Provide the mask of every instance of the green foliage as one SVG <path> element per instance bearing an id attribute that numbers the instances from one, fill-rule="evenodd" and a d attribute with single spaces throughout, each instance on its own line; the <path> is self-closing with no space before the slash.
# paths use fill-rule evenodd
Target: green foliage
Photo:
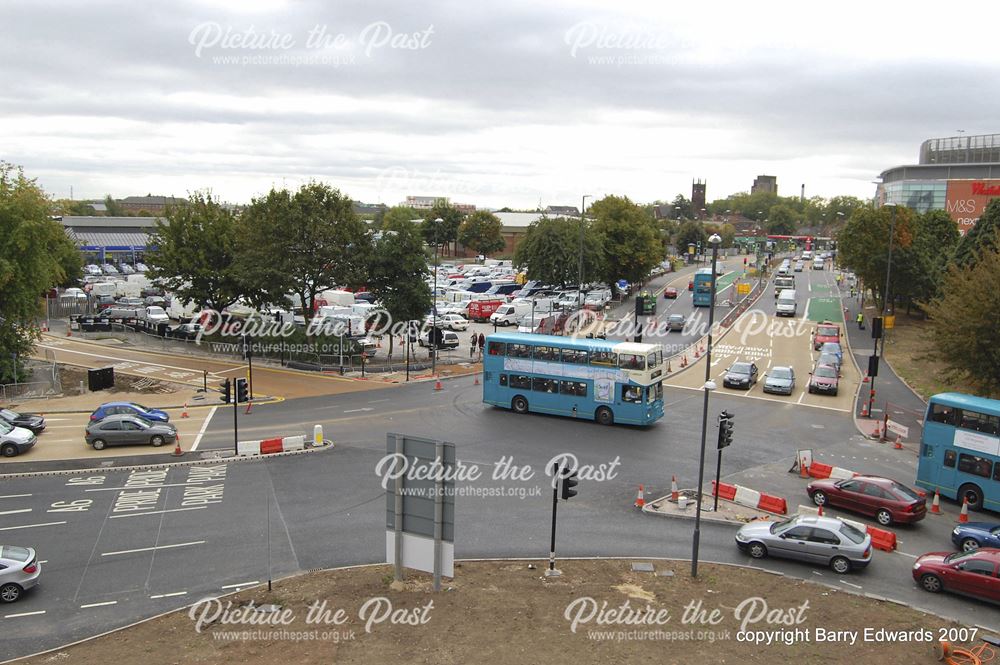
<path id="1" fill-rule="evenodd" d="M 962 266 L 970 266 L 974 264 L 982 253 L 1000 249 L 1000 198 L 995 198 L 989 203 L 975 226 L 960 240 L 955 251 L 955 262 Z"/>
<path id="2" fill-rule="evenodd" d="M 404 222 L 397 219 L 392 229 L 385 228 L 374 246 L 369 272 L 368 287 L 389 316 L 389 325 L 420 319 L 430 309 L 432 302 L 431 292 L 425 280 L 428 271 L 423 249 L 424 245 L 420 232 L 408 219 Z M 389 341 L 391 353 L 394 336 L 390 335 Z M 396 208 L 387 212 L 387 216 Z"/>
<path id="3" fill-rule="evenodd" d="M 919 255 L 913 248 L 914 240 L 915 214 L 910 209 L 899 207 L 865 208 L 856 209 L 838 237 L 838 257 L 842 264 L 854 271 L 861 279 L 866 287 L 873 291 L 880 309 L 883 303 L 888 262 L 889 229 L 895 214 L 893 249 L 890 292 L 902 295 L 911 295 L 913 276 L 924 268 Z"/>
<path id="4" fill-rule="evenodd" d="M 580 249 L 581 220 L 543 217 L 530 225 L 515 251 L 514 264 L 525 269 L 528 278 L 547 284 L 564 286 L 578 281 Z M 592 279 L 601 274 L 603 266 L 603 238 L 596 233 L 591 223 L 583 227 L 584 280 Z"/>
<path id="5" fill-rule="evenodd" d="M 693 218 L 691 201 L 681 194 L 678 194 L 671 203 L 671 217 L 674 219 L 691 219 Z"/>
<path id="6" fill-rule="evenodd" d="M 681 224 L 677 232 L 675 243 L 677 250 L 680 255 L 687 255 L 688 251 L 688 245 L 701 243 L 701 247 L 707 247 L 708 234 L 703 226 L 700 222 L 692 221 L 688 221 Z"/>
<path id="7" fill-rule="evenodd" d="M 455 242 L 458 236 L 458 230 L 464 217 L 463 213 L 449 204 L 446 200 L 440 199 L 432 208 L 425 212 L 422 228 L 423 236 L 427 244 L 433 246 L 440 246 Z M 443 220 L 439 225 L 434 221 L 439 218 Z"/>
<path id="8" fill-rule="evenodd" d="M 253 200 L 241 217 L 239 276 L 251 303 L 258 304 L 262 301 L 283 305 L 285 294 L 294 293 L 300 297 L 306 319 L 312 318 L 316 296 L 321 292 L 340 285 L 354 287 L 364 284 L 371 255 L 371 240 L 365 223 L 355 215 L 350 198 L 325 183 L 309 182 L 293 194 L 286 189 L 272 190 L 265 196 Z"/>
<path id="9" fill-rule="evenodd" d="M 796 231 L 796 221 L 797 215 L 795 210 L 791 206 L 786 203 L 782 203 L 772 206 L 769 210 L 765 228 L 768 234 L 779 235 L 794 235 Z"/>
<path id="10" fill-rule="evenodd" d="M 736 228 L 732 224 L 726 223 L 719 228 L 718 233 L 722 239 L 721 248 L 729 248 L 734 246 L 736 234 Z"/>
<path id="11" fill-rule="evenodd" d="M 401 230 L 405 229 L 410 230 L 420 228 L 412 221 L 420 218 L 420 215 L 413 208 L 406 206 L 396 206 L 385 210 L 382 218 L 380 228 L 384 230 Z"/>
<path id="12" fill-rule="evenodd" d="M 107 216 L 129 216 L 129 213 L 122 207 L 120 203 L 109 194 L 105 197 L 104 202 Z"/>
<path id="13" fill-rule="evenodd" d="M 648 276 L 651 269 L 666 257 L 657 229 L 641 208 L 626 197 L 608 196 L 593 203 L 588 212 L 594 219 L 593 227 L 595 232 L 603 237 L 604 247 L 603 270 L 598 274 L 603 281 L 610 285 L 622 277 L 632 283 L 639 283 Z"/>
<path id="14" fill-rule="evenodd" d="M 932 210 L 915 217 L 914 260 L 919 264 L 910 289 L 913 300 L 926 301 L 936 296 L 939 286 L 952 259 L 959 240 L 959 234 L 955 223 L 947 212 L 940 210 Z"/>
<path id="15" fill-rule="evenodd" d="M 458 233 L 458 240 L 463 246 L 473 249 L 477 254 L 486 256 L 503 249 L 506 245 L 502 235 L 502 223 L 497 216 L 487 211 L 476 211 L 470 215 L 461 223 Z"/>
<path id="16" fill-rule="evenodd" d="M 12 380 L 16 370 L 13 362 L 5 362 L 15 354 L 22 358 L 29 353 L 38 337 L 36 322 L 43 314 L 41 294 L 74 276 L 69 271 L 79 272 L 80 262 L 79 253 L 59 222 L 48 219 L 52 203 L 33 179 L 26 178 L 19 167 L 0 161 L 0 356 L 4 361 L 0 367 L 0 384 Z"/>
<path id="17" fill-rule="evenodd" d="M 931 336 L 936 348 L 935 357 L 944 361 L 950 378 L 966 381 L 980 390 L 985 396 L 1000 397 L 1000 328 L 997 324 L 1000 308 L 1000 254 L 995 249 L 982 252 L 974 264 L 966 266 L 952 266 L 944 278 L 939 297 L 924 306 L 932 321 Z"/>
<path id="18" fill-rule="evenodd" d="M 207 192 L 197 192 L 189 196 L 188 205 L 167 207 L 164 220 L 158 220 L 150 245 L 157 247 L 146 254 L 150 278 L 157 280 L 184 301 L 192 301 L 203 307 L 220 310 L 236 302 L 243 291 L 236 264 L 238 228 L 234 216 Z"/>

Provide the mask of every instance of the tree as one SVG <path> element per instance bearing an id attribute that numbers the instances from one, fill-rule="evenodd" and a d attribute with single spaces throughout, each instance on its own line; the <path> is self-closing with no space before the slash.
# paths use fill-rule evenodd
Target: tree
<path id="1" fill-rule="evenodd" d="M 458 240 L 464 246 L 472 249 L 479 255 L 485 256 L 503 249 L 507 245 L 502 235 L 502 224 L 498 217 L 487 211 L 476 211 L 470 215 L 461 223 L 458 233 Z"/>
<path id="2" fill-rule="evenodd" d="M 213 198 L 210 192 L 196 192 L 188 197 L 188 205 L 168 206 L 164 214 L 166 221 L 158 220 L 150 245 L 155 248 L 147 252 L 148 277 L 158 281 L 184 301 L 192 301 L 198 305 L 219 311 L 236 302 L 242 294 L 243 289 L 236 264 L 239 229 L 232 213 Z"/>
<path id="3" fill-rule="evenodd" d="M 889 225 L 894 224 L 893 252 L 890 291 L 897 294 L 908 292 L 907 280 L 911 280 L 916 263 L 912 249 L 914 234 L 914 214 L 911 209 L 900 207 L 871 208 L 858 208 L 838 236 L 838 257 L 842 263 L 858 275 L 866 287 L 871 289 L 881 309 L 883 304 L 888 258 Z"/>
<path id="4" fill-rule="evenodd" d="M 693 219 L 691 201 L 679 193 L 673 200 L 671 204 L 671 216 L 675 219 Z"/>
<path id="5" fill-rule="evenodd" d="M 981 254 L 974 264 L 965 266 L 953 265 L 944 278 L 939 297 L 923 306 L 932 319 L 931 336 L 935 346 L 934 358 L 942 360 L 947 364 L 946 374 L 949 378 L 967 381 L 987 396 L 1000 397 L 1000 328 L 997 324 L 997 313 L 1000 309 L 1000 251 L 988 250 Z"/>
<path id="6" fill-rule="evenodd" d="M 543 217 L 530 225 L 515 251 L 514 264 L 525 269 L 528 278 L 547 284 L 564 286 L 578 281 L 579 269 L 581 224 L 585 224 L 583 234 L 584 279 L 593 279 L 603 273 L 603 239 L 595 231 L 592 225 L 577 219 Z"/>
<path id="7" fill-rule="evenodd" d="M 914 258 L 920 265 L 914 280 L 912 297 L 919 301 L 927 301 L 936 296 L 941 282 L 952 259 L 960 237 L 955 223 L 947 212 L 940 210 L 932 210 L 915 216 Z"/>
<path id="8" fill-rule="evenodd" d="M 104 201 L 107 216 L 130 216 L 124 209 L 118 201 L 113 198 L 109 193 L 105 198 Z"/>
<path id="9" fill-rule="evenodd" d="M 773 206 L 769 209 L 767 221 L 765 227 L 768 234 L 773 235 L 793 235 L 796 230 L 795 220 L 796 216 L 795 211 L 787 204 L 781 203 Z"/>
<path id="10" fill-rule="evenodd" d="M 955 261 L 958 265 L 971 266 L 977 261 L 980 254 L 986 251 L 992 251 L 1000 249 L 1000 210 L 1000 199 L 994 198 L 987 206 L 975 226 L 967 232 L 958 244 L 955 253 Z"/>
<path id="11" fill-rule="evenodd" d="M 424 278 L 429 273 L 423 249 L 424 243 L 418 229 L 408 219 L 404 222 L 397 219 L 390 228 L 384 228 L 380 238 L 374 245 L 369 272 L 368 287 L 385 311 L 388 320 L 379 323 L 391 331 L 401 323 L 422 318 L 432 305 L 431 291 Z M 389 354 L 391 357 L 394 338 L 390 331 L 389 339 Z M 392 214 L 394 208 L 386 212 L 386 221 Z"/>
<path id="12" fill-rule="evenodd" d="M 281 303 L 286 294 L 295 294 L 301 299 L 304 317 L 308 320 L 314 316 L 316 296 L 325 290 L 340 286 L 358 287 L 365 284 L 371 253 L 371 239 L 365 224 L 354 212 L 350 198 L 325 183 L 309 182 L 293 194 L 286 189 L 270 191 L 266 196 L 254 199 L 243 214 L 240 248 L 241 254 L 240 271 L 245 284 L 272 303 Z"/>
<path id="13" fill-rule="evenodd" d="M 423 235 L 426 243 L 432 247 L 446 245 L 457 241 L 459 227 L 464 217 L 463 213 L 454 207 L 445 199 L 439 199 L 432 208 L 425 213 L 422 229 Z M 434 221 L 439 218 L 443 220 L 439 225 Z"/>
<path id="14" fill-rule="evenodd" d="M 420 227 L 412 220 L 420 219 L 420 215 L 413 208 L 406 206 L 395 206 L 385 211 L 383 217 L 381 225 L 381 229 L 386 230 L 401 230 L 406 229 L 419 231 Z"/>
<path id="15" fill-rule="evenodd" d="M 704 227 L 701 223 L 694 221 L 688 221 L 681 224 L 677 233 L 675 244 L 680 255 L 688 255 L 688 247 L 692 244 L 696 246 L 707 247 L 708 235 Z"/>
<path id="16" fill-rule="evenodd" d="M 719 228 L 718 232 L 722 240 L 720 247 L 723 248 L 729 248 L 734 246 L 736 235 L 736 228 L 732 224 L 726 223 Z"/>
<path id="17" fill-rule="evenodd" d="M 645 279 L 653 267 L 663 260 L 665 253 L 655 225 L 646 217 L 641 208 L 626 197 L 608 196 L 593 203 L 588 212 L 594 219 L 593 227 L 595 232 L 604 238 L 604 256 L 602 280 L 609 285 L 622 278 L 632 283 L 638 283 Z"/>
<path id="18" fill-rule="evenodd" d="M 61 224 L 49 218 L 52 203 L 33 179 L 26 178 L 19 167 L 0 161 L 0 384 L 25 378 L 20 373 L 21 359 L 30 353 L 40 334 L 36 322 L 44 313 L 40 296 L 55 285 L 66 281 L 74 264 L 78 270 L 81 262 L 78 251 L 66 234 Z"/>

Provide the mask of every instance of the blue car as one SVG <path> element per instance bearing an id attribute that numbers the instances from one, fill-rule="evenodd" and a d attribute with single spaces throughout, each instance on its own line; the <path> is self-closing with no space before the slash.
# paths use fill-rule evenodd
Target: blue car
<path id="1" fill-rule="evenodd" d="M 839 343 L 831 342 L 827 342 L 822 344 L 819 350 L 819 354 L 827 354 L 827 353 L 835 355 L 838 359 L 838 364 L 842 364 L 843 360 L 843 351 L 841 346 Z"/>
<path id="2" fill-rule="evenodd" d="M 956 547 L 963 551 L 970 551 L 983 547 L 1000 548 L 1000 524 L 984 522 L 971 522 L 957 525 L 952 532 L 952 540 Z"/>
<path id="3" fill-rule="evenodd" d="M 90 421 L 93 422 L 99 421 L 110 415 L 134 415 L 153 422 L 169 422 L 169 415 L 162 410 L 149 408 L 136 403 L 128 402 L 110 402 L 100 405 L 90 416 Z"/>

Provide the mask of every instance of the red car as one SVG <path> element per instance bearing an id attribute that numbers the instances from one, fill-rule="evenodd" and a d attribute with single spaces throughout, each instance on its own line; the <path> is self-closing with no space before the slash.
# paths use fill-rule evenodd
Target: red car
<path id="1" fill-rule="evenodd" d="M 936 593 L 944 590 L 972 596 L 994 602 L 1000 602 L 1000 579 L 997 568 L 1000 563 L 1000 549 L 988 548 L 981 548 L 966 552 L 933 552 L 922 555 L 912 566 L 912 578 L 926 591 Z"/>
<path id="2" fill-rule="evenodd" d="M 677 289 L 673 287 L 667 287 L 664 291 L 664 299 L 677 299 L 678 295 Z"/>
<path id="3" fill-rule="evenodd" d="M 855 512 L 874 517 L 880 525 L 887 526 L 893 523 L 913 523 L 923 519 L 926 514 L 925 499 L 920 497 L 917 492 L 891 479 L 873 476 L 861 475 L 846 480 L 826 479 L 814 481 L 807 486 L 807 491 L 810 497 L 817 506 L 827 505 L 846 509 Z"/>
<path id="4" fill-rule="evenodd" d="M 688 287 L 688 291 L 693 291 L 694 289 L 694 282 L 693 280 L 689 280 Z"/>
<path id="5" fill-rule="evenodd" d="M 830 342 L 840 344 L 840 327 L 835 323 L 828 321 L 823 321 L 817 327 L 814 338 L 814 350 L 820 350 L 823 344 Z"/>

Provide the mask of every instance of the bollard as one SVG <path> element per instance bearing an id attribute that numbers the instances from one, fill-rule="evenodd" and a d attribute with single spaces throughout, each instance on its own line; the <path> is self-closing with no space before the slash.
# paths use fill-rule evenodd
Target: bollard
<path id="1" fill-rule="evenodd" d="M 317 424 L 314 426 L 313 439 L 313 446 L 319 446 L 323 445 L 323 428 L 321 424 Z"/>

